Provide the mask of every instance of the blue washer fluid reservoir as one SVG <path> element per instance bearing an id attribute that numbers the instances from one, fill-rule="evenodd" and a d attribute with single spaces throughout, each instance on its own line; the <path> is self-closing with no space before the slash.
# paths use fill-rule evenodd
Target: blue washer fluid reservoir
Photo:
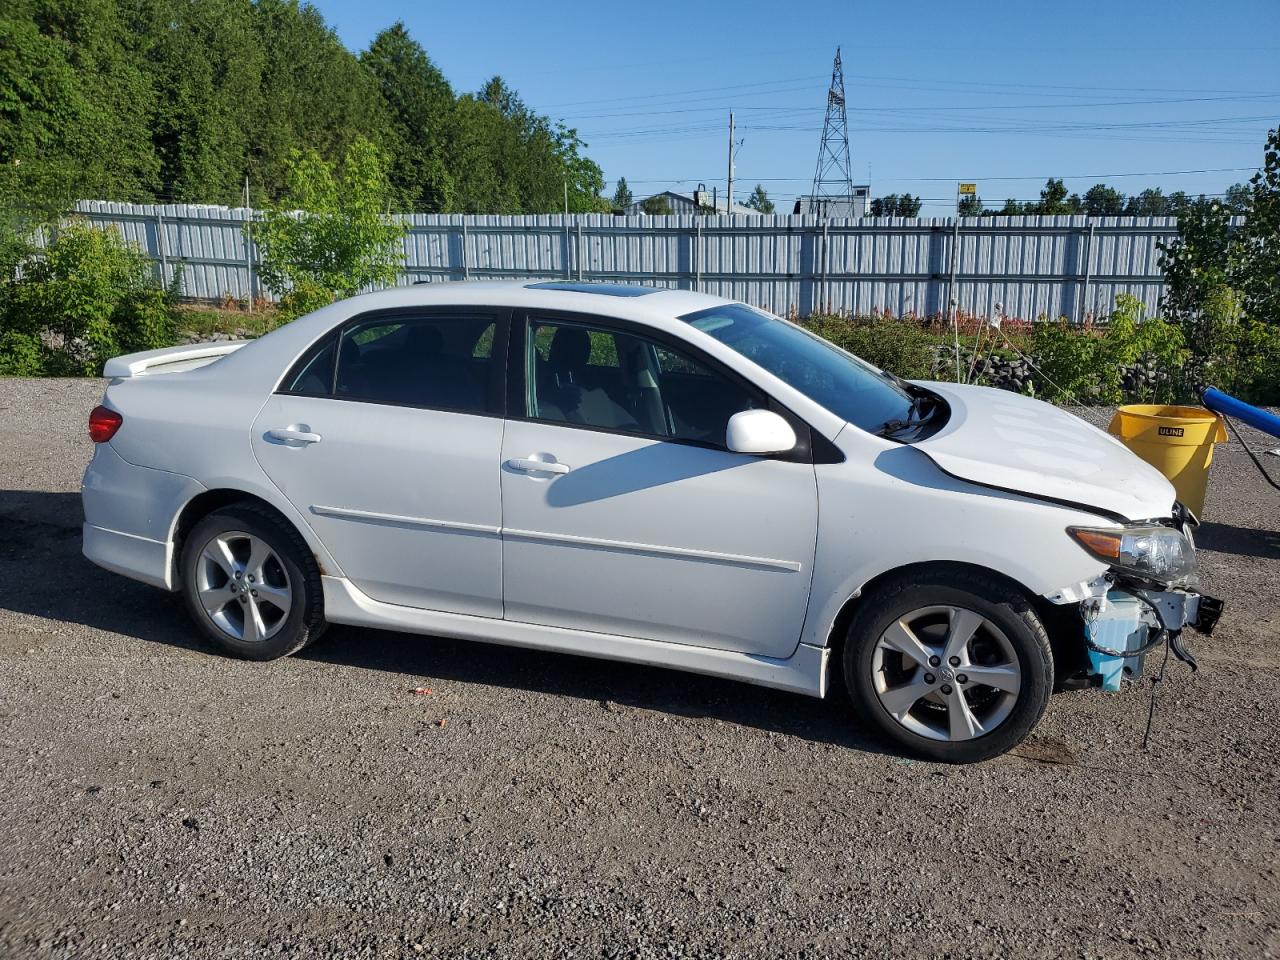
<path id="1" fill-rule="evenodd" d="M 1154 618 L 1146 604 L 1129 593 L 1117 589 L 1107 592 L 1104 603 L 1098 603 L 1085 617 L 1086 638 L 1095 646 L 1118 652 L 1141 650 L 1152 638 L 1152 630 L 1158 628 Z M 1144 654 L 1139 653 L 1133 656 L 1115 656 L 1088 647 L 1088 655 L 1093 672 L 1101 678 L 1100 688 L 1109 691 L 1118 691 L 1124 678 L 1138 678 L 1142 674 Z"/>

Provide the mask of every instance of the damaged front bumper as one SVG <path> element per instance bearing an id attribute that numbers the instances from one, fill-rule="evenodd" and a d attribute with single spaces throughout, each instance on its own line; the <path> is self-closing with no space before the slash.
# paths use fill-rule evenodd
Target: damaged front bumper
<path id="1" fill-rule="evenodd" d="M 1218 599 L 1185 589 L 1169 589 L 1132 580 L 1114 572 L 1109 572 L 1091 582 L 1077 585 L 1050 598 L 1059 603 L 1078 603 L 1082 622 L 1082 636 L 1089 666 L 1069 686 L 1098 686 L 1105 690 L 1119 690 L 1123 679 L 1141 677 L 1145 653 L 1166 642 L 1174 654 L 1195 669 L 1195 661 L 1182 642 L 1182 632 L 1188 626 L 1206 634 L 1212 633 L 1224 605 Z"/>

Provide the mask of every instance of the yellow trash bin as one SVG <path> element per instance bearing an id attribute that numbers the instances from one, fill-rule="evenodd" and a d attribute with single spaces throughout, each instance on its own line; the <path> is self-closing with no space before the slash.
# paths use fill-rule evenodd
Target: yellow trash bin
<path id="1" fill-rule="evenodd" d="M 1128 405 L 1118 408 L 1107 431 L 1120 439 L 1132 452 L 1157 469 L 1174 484 L 1179 500 L 1198 516 L 1203 512 L 1208 477 L 1215 445 L 1228 439 L 1222 419 L 1216 414 L 1202 407 L 1166 405 Z"/>

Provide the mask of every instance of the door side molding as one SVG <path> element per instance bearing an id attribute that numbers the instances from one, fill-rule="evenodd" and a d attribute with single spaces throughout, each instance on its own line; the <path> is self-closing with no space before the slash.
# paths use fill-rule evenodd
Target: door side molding
<path id="1" fill-rule="evenodd" d="M 563 544 L 621 552 L 633 553 L 750 567 L 758 567 L 796 573 L 802 572 L 804 568 L 801 562 L 688 548 L 675 547 L 563 534 L 558 534 L 528 530 L 502 528 L 501 532 L 504 538 Z"/>
<path id="2" fill-rule="evenodd" d="M 311 505 L 310 510 L 313 514 L 348 520 L 397 525 L 421 527 L 466 533 L 478 533 L 496 536 L 501 533 L 501 528 L 487 525 L 399 515 L 322 505 Z"/>

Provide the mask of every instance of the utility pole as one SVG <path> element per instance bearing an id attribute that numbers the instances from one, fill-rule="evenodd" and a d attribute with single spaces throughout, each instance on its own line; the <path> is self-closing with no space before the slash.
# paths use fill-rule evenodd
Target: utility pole
<path id="1" fill-rule="evenodd" d="M 733 203 L 732 199 L 733 193 L 734 169 L 734 115 L 732 110 L 729 115 L 728 171 L 727 176 L 726 213 L 731 215 Z"/>

